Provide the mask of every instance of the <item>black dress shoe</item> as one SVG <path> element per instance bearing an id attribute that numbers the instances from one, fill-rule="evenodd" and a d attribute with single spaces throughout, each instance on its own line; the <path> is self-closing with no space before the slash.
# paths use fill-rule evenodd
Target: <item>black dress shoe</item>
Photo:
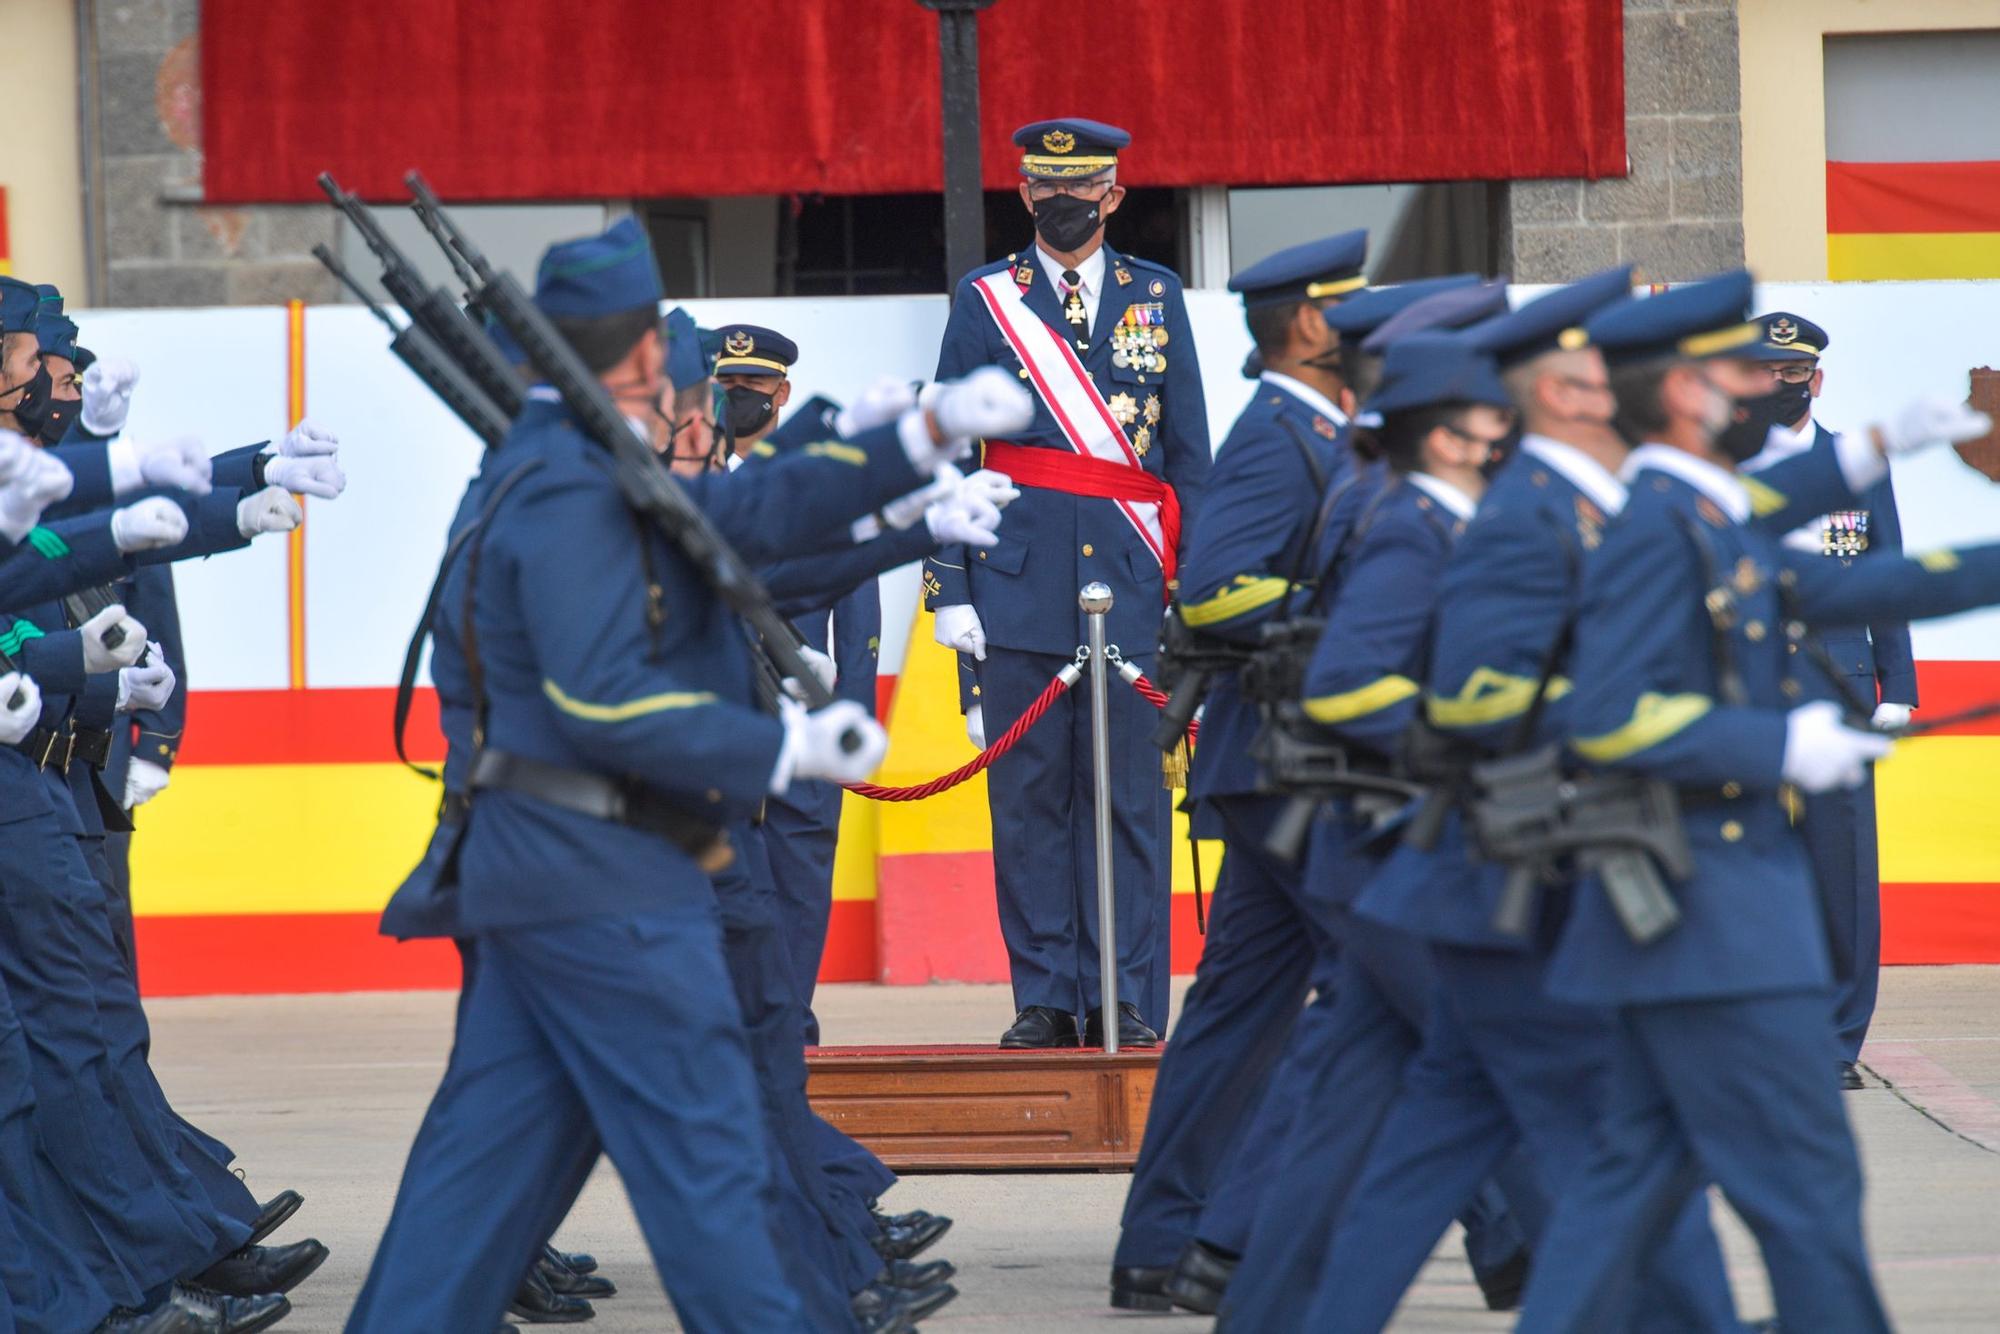
<path id="1" fill-rule="evenodd" d="M 912 1324 L 918 1323 L 932 1315 L 956 1298 L 958 1291 L 951 1283 L 940 1283 L 927 1288 L 913 1291 L 897 1289 L 902 1296 L 902 1305 Z"/>
<path id="2" fill-rule="evenodd" d="M 1044 1006 L 1030 1006 L 1019 1012 L 1013 1025 L 1000 1037 L 999 1046 L 1004 1049 L 1072 1048 L 1079 1045 L 1075 1015 Z"/>
<path id="3" fill-rule="evenodd" d="M 928 1210 L 918 1209 L 894 1215 L 885 1214 L 877 1207 L 871 1206 L 870 1214 L 878 1228 L 896 1227 L 909 1229 L 928 1224 L 933 1220 L 939 1220 L 947 1230 L 953 1221 L 947 1216 L 933 1214 Z"/>
<path id="4" fill-rule="evenodd" d="M 957 1272 L 954 1263 L 943 1259 L 920 1263 L 904 1259 L 891 1259 L 876 1277 L 875 1283 L 907 1291 L 920 1290 L 950 1280 Z"/>
<path id="5" fill-rule="evenodd" d="M 1528 1249 L 1522 1248 L 1496 1269 L 1484 1273 L 1474 1272 L 1488 1310 L 1499 1312 L 1518 1310 L 1528 1280 L 1532 1257 Z"/>
<path id="6" fill-rule="evenodd" d="M 596 1312 L 588 1300 L 557 1293 L 537 1268 L 531 1268 L 507 1306 L 507 1314 L 531 1324 L 552 1323 L 576 1323 L 593 1319 Z"/>
<path id="7" fill-rule="evenodd" d="M 875 1250 L 886 1260 L 910 1259 L 934 1244 L 951 1226 L 951 1219 L 933 1215 L 926 1222 L 906 1228 L 886 1227 L 871 1240 Z"/>
<path id="8" fill-rule="evenodd" d="M 303 1204 L 303 1197 L 299 1192 L 287 1189 L 281 1192 L 263 1204 L 252 1226 L 246 1245 L 254 1245 L 261 1242 L 289 1220 Z"/>
<path id="9" fill-rule="evenodd" d="M 1865 1082 L 1857 1063 L 1849 1061 L 1843 1061 L 1840 1068 L 1841 1072 L 1841 1086 L 1843 1090 L 1859 1090 L 1866 1087 Z"/>
<path id="10" fill-rule="evenodd" d="M 227 1295 L 195 1284 L 176 1282 L 172 1286 L 169 1302 L 196 1313 L 200 1321 L 197 1327 L 205 1334 L 254 1334 L 275 1324 L 289 1314 L 291 1308 L 288 1299 L 279 1293 L 244 1297 Z"/>
<path id="11" fill-rule="evenodd" d="M 1171 1267 L 1114 1267 L 1111 1272 L 1111 1289 L 1110 1304 L 1114 1309 L 1158 1312 L 1171 1311 L 1173 1304 L 1165 1291 L 1165 1283 L 1174 1271 Z"/>
<path id="12" fill-rule="evenodd" d="M 288 1292 L 313 1273 L 328 1258 L 329 1250 L 315 1239 L 307 1239 L 281 1248 L 246 1244 L 194 1278 L 195 1285 L 231 1296 L 243 1296 Z"/>
<path id="13" fill-rule="evenodd" d="M 1128 1048 L 1153 1047 L 1159 1045 L 1159 1037 L 1141 1018 L 1134 1003 L 1120 1001 L 1118 1039 L 1121 1049 Z M 1094 1008 L 1087 1013 L 1082 1046 L 1101 1048 L 1104 1044 L 1104 1032 L 1101 1010 Z"/>
<path id="14" fill-rule="evenodd" d="M 124 1308 L 116 1309 L 94 1330 L 92 1334 L 203 1334 L 205 1326 L 199 1312 L 170 1300 L 147 1313 Z"/>
<path id="15" fill-rule="evenodd" d="M 1240 1258 L 1192 1238 L 1184 1248 L 1171 1274 L 1163 1284 L 1163 1291 L 1174 1305 L 1205 1315 L 1217 1313 Z"/>
<path id="16" fill-rule="evenodd" d="M 559 1256 L 568 1268 L 579 1275 L 588 1275 L 596 1272 L 598 1265 L 596 1258 L 588 1253 L 555 1251 L 555 1254 Z"/>
<path id="17" fill-rule="evenodd" d="M 550 1247 L 545 1247 L 536 1267 L 555 1293 L 595 1300 L 615 1296 L 617 1289 L 614 1282 L 604 1276 L 579 1274 L 562 1261 L 561 1253 Z"/>
<path id="18" fill-rule="evenodd" d="M 904 1334 L 915 1329 L 915 1321 L 910 1316 L 906 1300 L 908 1295 L 879 1284 L 873 1284 L 851 1297 L 850 1308 L 865 1334 Z"/>

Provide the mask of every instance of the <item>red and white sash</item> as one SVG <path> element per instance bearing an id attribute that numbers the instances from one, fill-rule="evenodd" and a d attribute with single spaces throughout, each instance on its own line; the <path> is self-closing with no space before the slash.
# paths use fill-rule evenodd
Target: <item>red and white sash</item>
<path id="1" fill-rule="evenodd" d="M 1099 390 L 1063 335 L 1052 329 L 1027 306 L 1010 270 L 1002 269 L 972 282 L 995 322 L 1029 375 L 1029 379 L 1075 454 L 1104 463 L 1127 466 L 1153 482 Z M 1172 574 L 1174 536 L 1166 533 L 1160 502 L 1123 498 L 1114 500 L 1167 573 Z"/>

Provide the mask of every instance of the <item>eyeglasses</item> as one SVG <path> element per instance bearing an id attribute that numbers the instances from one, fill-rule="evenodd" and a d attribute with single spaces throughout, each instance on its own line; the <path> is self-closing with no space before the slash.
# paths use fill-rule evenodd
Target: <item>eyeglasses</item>
<path id="1" fill-rule="evenodd" d="M 1484 444 L 1490 449 L 1496 449 L 1505 444 L 1508 436 L 1491 437 L 1483 436 L 1448 423 L 1440 423 L 1445 430 L 1470 444 Z"/>
<path id="2" fill-rule="evenodd" d="M 1028 185 L 1028 196 L 1034 202 L 1044 202 L 1054 198 L 1058 195 L 1065 194 L 1091 202 L 1101 201 L 1116 187 L 1115 183 L 1107 180 L 1084 181 L 1038 182 Z"/>
<path id="3" fill-rule="evenodd" d="M 1791 385 L 1808 384 L 1817 372 L 1817 366 L 1812 363 L 1788 363 L 1771 367 L 1773 374 L 1778 380 Z"/>

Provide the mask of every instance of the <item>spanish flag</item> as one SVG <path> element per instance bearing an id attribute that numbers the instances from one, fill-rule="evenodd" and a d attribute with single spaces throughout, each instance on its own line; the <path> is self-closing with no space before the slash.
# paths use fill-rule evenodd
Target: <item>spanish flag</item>
<path id="1" fill-rule="evenodd" d="M 1827 163 L 1828 277 L 1834 280 L 2000 279 L 2000 161 L 1961 162 Z"/>

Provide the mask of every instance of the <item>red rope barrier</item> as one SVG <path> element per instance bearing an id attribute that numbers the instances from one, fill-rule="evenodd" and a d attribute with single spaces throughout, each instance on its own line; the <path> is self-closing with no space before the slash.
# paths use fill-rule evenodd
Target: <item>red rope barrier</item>
<path id="1" fill-rule="evenodd" d="M 1010 750 L 1028 730 L 1044 716 L 1056 701 L 1080 679 L 1079 669 L 1071 665 L 1063 668 L 1021 716 L 1007 731 L 972 760 L 958 769 L 922 784 L 902 787 L 891 787 L 868 783 L 842 785 L 847 790 L 870 800 L 896 802 L 921 800 L 958 786 L 989 767 L 993 761 Z"/>
<path id="2" fill-rule="evenodd" d="M 1157 708 L 1164 710 L 1169 701 L 1167 695 L 1162 691 L 1141 672 L 1130 678 L 1133 686 L 1140 694 Z M 1189 721 L 1187 737 L 1190 748 L 1197 743 L 1200 724 L 1198 718 Z"/>

